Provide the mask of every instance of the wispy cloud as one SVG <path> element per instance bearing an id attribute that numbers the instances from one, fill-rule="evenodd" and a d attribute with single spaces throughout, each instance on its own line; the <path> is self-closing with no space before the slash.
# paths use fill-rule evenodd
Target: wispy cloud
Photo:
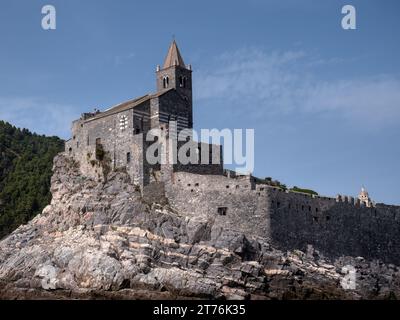
<path id="1" fill-rule="evenodd" d="M 128 53 L 130 54 L 120 55 L 115 56 L 114 60 L 114 64 L 115 66 L 119 66 L 132 59 L 136 56 L 135 55 L 134 53 Z"/>
<path id="2" fill-rule="evenodd" d="M 333 114 L 353 122 L 359 120 L 363 122 L 377 126 L 381 126 L 398 123 L 400 119 L 400 79 L 395 75 L 380 75 L 348 79 L 344 78 L 326 81 L 321 74 L 320 66 L 336 64 L 340 66 L 342 60 L 334 58 L 323 58 L 310 55 L 302 51 L 277 52 L 267 53 L 256 48 L 242 49 L 232 53 L 226 53 L 217 58 L 211 65 L 205 66 L 198 72 L 196 84 L 197 99 L 201 100 L 220 99 L 226 101 L 231 105 L 240 106 L 239 111 L 258 117 L 270 114 L 309 113 L 323 115 Z"/>
<path id="3" fill-rule="evenodd" d="M 63 104 L 46 102 L 36 98 L 8 98 L 0 97 L 0 119 L 7 121 L 18 127 L 29 129 L 40 134 L 53 135 L 57 135 L 63 138 L 69 137 L 70 133 L 70 128 L 72 120 L 76 118 L 77 110 L 75 107 Z"/>

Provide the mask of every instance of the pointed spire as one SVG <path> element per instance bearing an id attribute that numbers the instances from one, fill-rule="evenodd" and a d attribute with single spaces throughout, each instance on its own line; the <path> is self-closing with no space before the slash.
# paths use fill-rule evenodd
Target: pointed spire
<path id="1" fill-rule="evenodd" d="M 169 48 L 167 56 L 166 56 L 163 68 L 164 69 L 168 68 L 172 66 L 180 66 L 185 68 L 186 67 L 184 62 L 177 45 L 175 39 L 174 39 Z"/>

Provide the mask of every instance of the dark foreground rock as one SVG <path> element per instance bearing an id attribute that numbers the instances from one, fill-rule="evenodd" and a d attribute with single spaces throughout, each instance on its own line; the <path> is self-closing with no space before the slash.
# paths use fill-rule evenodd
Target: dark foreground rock
<path id="1" fill-rule="evenodd" d="M 53 196 L 52 203 L 38 216 L 27 225 L 22 226 L 0 243 L 0 298 L 5 299 L 222 299 L 388 299 L 400 297 L 400 271 L 398 267 L 360 258 L 344 257 L 335 261 L 328 261 L 316 252 L 282 252 L 271 246 L 266 239 L 241 234 L 216 223 L 211 217 L 199 215 L 192 219 L 172 210 L 167 204 L 148 203 L 141 196 L 140 192 L 123 172 L 112 173 L 105 184 L 81 176 L 75 163 L 61 155 L 55 158 L 51 190 Z M 351 265 L 356 269 L 356 289 L 344 291 L 342 284 L 347 271 L 342 267 Z"/>

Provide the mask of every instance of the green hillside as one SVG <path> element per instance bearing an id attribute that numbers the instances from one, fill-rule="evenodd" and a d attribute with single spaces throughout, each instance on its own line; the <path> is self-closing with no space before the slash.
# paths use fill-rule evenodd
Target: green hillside
<path id="1" fill-rule="evenodd" d="M 0 238 L 1 238 L 13 231 L 18 226 L 27 222 L 41 211 L 51 201 L 51 195 L 49 191 L 51 174 L 52 162 L 55 155 L 64 149 L 64 141 L 56 137 L 48 137 L 35 134 L 26 129 L 19 129 L 3 121 L 0 121 Z"/>

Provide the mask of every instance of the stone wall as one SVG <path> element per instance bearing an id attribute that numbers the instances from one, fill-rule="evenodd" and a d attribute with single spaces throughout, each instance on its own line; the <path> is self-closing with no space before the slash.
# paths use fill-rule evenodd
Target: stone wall
<path id="1" fill-rule="evenodd" d="M 200 214 L 207 214 L 211 220 L 225 223 L 231 229 L 257 236 L 266 237 L 270 239 L 274 245 L 284 250 L 298 249 L 306 251 L 309 244 L 328 257 L 335 258 L 345 255 L 354 256 L 361 256 L 368 259 L 379 259 L 385 262 L 400 265 L 400 207 L 379 204 L 372 208 L 360 206 L 356 203 L 332 198 L 285 191 L 281 189 L 262 184 L 255 184 L 251 176 L 240 176 L 233 178 L 218 176 L 197 175 L 183 172 L 176 172 L 173 183 L 167 184 L 166 191 L 170 203 L 177 211 L 189 216 L 194 216 Z"/>
<path id="2" fill-rule="evenodd" d="M 126 169 L 138 184 L 142 184 L 145 174 L 143 164 L 143 131 L 149 130 L 150 124 L 150 118 L 149 113 L 150 103 L 147 101 L 133 109 L 124 110 L 124 111 L 103 116 L 100 114 L 95 117 L 87 119 L 81 119 L 74 122 L 72 130 L 73 137 L 66 145 L 66 152 L 80 163 L 81 171 L 86 176 L 101 178 L 103 168 L 96 157 L 96 147 L 100 144 L 106 153 L 106 157 L 111 169 Z"/>
<path id="3" fill-rule="evenodd" d="M 268 199 L 270 216 L 271 232 L 271 240 L 282 249 L 297 249 L 306 250 L 307 245 L 311 245 L 325 254 L 333 258 L 344 255 L 355 256 L 361 256 L 368 259 L 379 259 L 388 263 L 400 264 L 400 248 L 398 244 L 400 240 L 400 207 L 380 205 L 370 208 L 359 206 L 352 201 L 338 202 L 336 199 L 281 191 L 271 188 L 265 188 L 265 195 Z"/>
<path id="4" fill-rule="evenodd" d="M 191 123 L 191 105 L 180 96 L 176 90 L 166 90 L 153 95 L 145 96 L 139 99 L 141 101 L 138 105 L 135 100 L 125 103 L 126 106 L 121 109 L 122 104 L 102 113 L 84 114 L 80 119 L 73 122 L 72 131 L 72 139 L 66 143 L 66 153 L 80 163 L 82 174 L 101 180 L 104 172 L 104 164 L 100 163 L 96 157 L 96 149 L 100 143 L 106 154 L 111 170 L 122 169 L 129 173 L 134 183 L 143 186 L 157 180 L 154 171 L 161 171 L 160 165 L 151 165 L 145 160 L 146 150 L 153 141 L 146 142 L 145 138 L 149 130 L 155 128 L 160 128 L 165 134 L 169 133 L 169 121 L 176 121 L 178 132 L 183 129 L 190 129 Z M 181 170 L 214 174 L 222 174 L 222 160 L 218 165 L 182 166 L 177 164 L 171 172 Z M 165 168 L 168 173 L 170 168 Z"/>
<path id="5" fill-rule="evenodd" d="M 204 214 L 208 216 L 211 222 L 223 223 L 228 228 L 257 236 L 264 237 L 269 234 L 269 224 L 268 205 L 265 197 L 259 197 L 254 189 L 254 185 L 250 176 L 240 176 L 234 179 L 231 179 L 221 175 L 202 175 L 183 172 L 175 172 L 174 183 L 166 183 L 166 190 L 167 197 L 171 206 L 181 213 L 191 217 Z"/>

